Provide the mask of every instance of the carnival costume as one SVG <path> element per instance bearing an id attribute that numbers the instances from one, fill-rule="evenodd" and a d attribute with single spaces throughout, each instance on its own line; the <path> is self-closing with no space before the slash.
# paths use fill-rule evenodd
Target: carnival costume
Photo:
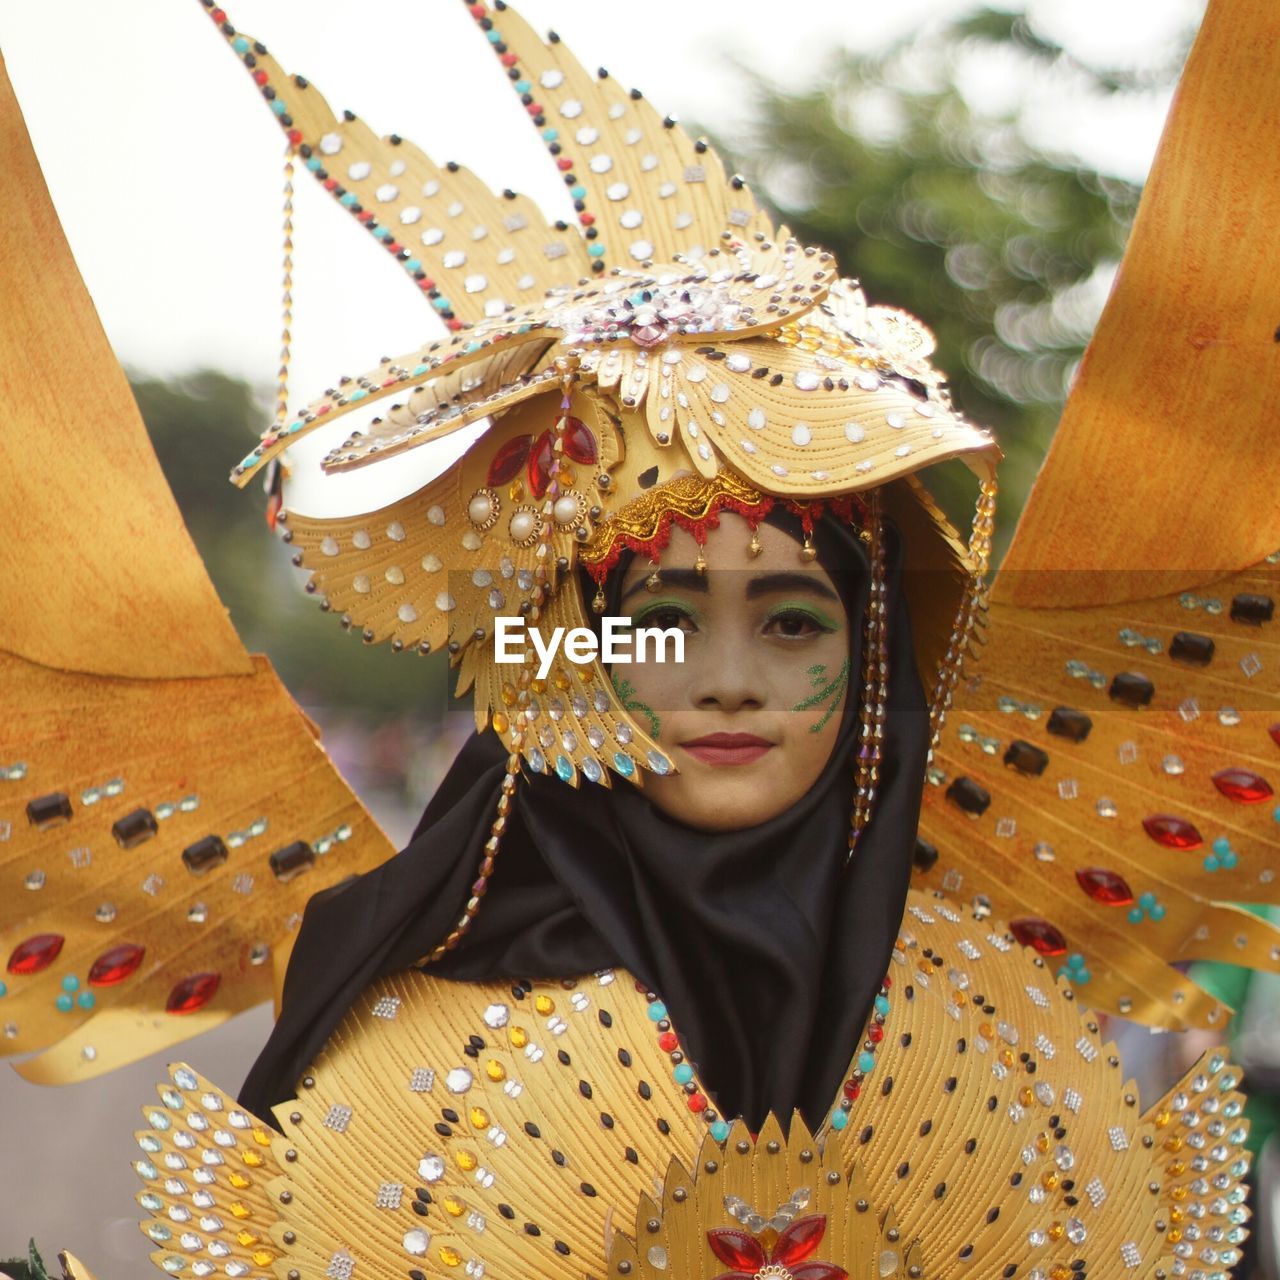
<path id="1" fill-rule="evenodd" d="M 578 228 L 344 115 L 206 4 L 286 134 L 289 148 L 428 299 L 453 334 L 351 378 L 275 424 L 232 474 L 244 485 L 308 432 L 379 400 L 390 407 L 329 451 L 324 469 L 393 468 L 399 455 L 485 418 L 491 423 L 457 463 L 416 493 L 358 518 L 277 517 L 319 602 L 366 641 L 421 655 L 445 649 L 475 701 L 477 730 L 406 849 L 396 856 L 330 767 L 264 661 L 243 654 L 220 617 L 188 645 L 162 627 L 144 646 L 34 622 L 5 647 L 5 682 L 21 696 L 6 768 L 4 874 L 27 885 L 1 934 L 8 956 L 6 1049 L 52 1048 L 21 1067 L 31 1079 L 74 1080 L 120 1064 L 261 1000 L 308 896 L 276 1030 L 239 1103 L 183 1065 L 146 1108 L 137 1169 L 155 1261 L 173 1275 L 363 1280 L 376 1276 L 925 1277 L 1217 1276 L 1235 1262 L 1247 1219 L 1239 1070 L 1212 1052 L 1156 1104 L 1142 1108 L 1094 1014 L 1115 1011 L 1159 1027 L 1220 1026 L 1227 1012 L 1171 963 L 1203 956 L 1280 969 L 1276 931 L 1228 902 L 1277 900 L 1275 580 L 1273 512 L 1154 599 L 1132 575 L 1008 589 L 1023 602 L 988 605 L 984 584 L 994 515 L 996 446 L 951 405 L 923 325 L 867 299 L 826 254 L 790 240 L 703 142 L 500 5 L 469 5 L 565 182 Z M 714 529 L 725 511 L 792 531 L 798 561 L 826 567 L 854 620 L 849 701 L 836 747 L 811 795 L 762 827 L 705 837 L 660 816 L 643 797 L 643 777 L 674 764 L 600 663 L 497 664 L 493 620 L 514 613 L 544 627 L 586 627 L 616 599 L 625 560 L 661 561 L 673 524 L 700 543 L 699 568 L 715 571 Z M 175 586 L 151 592 L 156 617 L 218 612 L 137 434 L 105 473 L 147 495 L 173 558 Z M 962 542 L 916 479 L 921 468 L 958 457 L 979 477 L 973 532 Z M 1011 560 L 1026 567 L 1070 558 L 1043 543 L 1053 476 L 1072 475 L 1077 425 L 1052 458 Z M 751 912 L 780 902 L 773 935 Z M 141 728 L 172 707 L 159 743 Z M 1206 36 L 1193 71 L 1223 55 Z"/>

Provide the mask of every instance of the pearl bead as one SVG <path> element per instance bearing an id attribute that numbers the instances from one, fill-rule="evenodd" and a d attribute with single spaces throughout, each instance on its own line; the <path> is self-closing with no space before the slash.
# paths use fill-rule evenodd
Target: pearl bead
<path id="1" fill-rule="evenodd" d="M 579 508 L 577 500 L 572 497 L 566 496 L 555 500 L 553 511 L 554 517 L 557 523 L 564 525 L 572 524 L 578 518 Z"/>
<path id="2" fill-rule="evenodd" d="M 469 501 L 468 514 L 471 523 L 478 525 L 482 524 L 490 519 L 493 513 L 493 506 L 489 497 L 484 494 L 478 494 Z"/>
<path id="3" fill-rule="evenodd" d="M 534 532 L 536 526 L 534 514 L 526 511 L 517 511 L 512 515 L 509 525 L 509 533 L 512 541 L 519 543 L 530 537 Z"/>

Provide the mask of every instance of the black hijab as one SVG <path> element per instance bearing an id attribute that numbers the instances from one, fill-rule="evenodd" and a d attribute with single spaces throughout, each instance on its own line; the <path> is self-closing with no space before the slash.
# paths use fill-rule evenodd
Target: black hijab
<path id="1" fill-rule="evenodd" d="M 665 817 L 639 790 L 619 780 L 611 790 L 585 783 L 571 795 L 555 777 L 524 776 L 481 911 L 460 946 L 430 969 L 455 980 L 576 977 L 608 966 L 624 967 L 662 996 L 684 1047 L 721 1114 L 758 1127 L 770 1109 L 784 1118 L 796 1107 L 816 1127 L 832 1106 L 887 966 L 905 905 L 928 745 L 928 711 L 916 669 L 904 596 L 901 546 L 890 529 L 887 550 L 889 690 L 878 800 L 852 860 L 845 862 L 859 724 L 861 620 L 867 591 L 866 558 L 850 527 L 827 516 L 815 528 L 818 557 L 842 595 L 850 620 L 852 677 L 837 744 L 814 787 L 786 812 L 756 827 L 711 835 Z M 281 1017 L 243 1086 L 241 1102 L 261 1117 L 286 1097 L 345 1013 L 372 980 L 413 965 L 449 931 L 467 899 L 498 798 L 507 752 L 493 733 L 469 739 L 435 794 L 407 847 L 383 866 L 310 899 L 287 971 Z M 777 511 L 769 518 L 798 538 L 798 521 Z M 614 613 L 624 570 L 611 574 Z"/>

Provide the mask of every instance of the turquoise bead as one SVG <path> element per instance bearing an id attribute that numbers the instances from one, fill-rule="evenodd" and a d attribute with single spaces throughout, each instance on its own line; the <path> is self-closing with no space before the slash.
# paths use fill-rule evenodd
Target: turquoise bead
<path id="1" fill-rule="evenodd" d="M 1133 906 L 1126 915 L 1130 922 L 1135 924 L 1140 923 L 1144 917 L 1144 913 L 1142 908 L 1138 906 Z"/>
<path id="2" fill-rule="evenodd" d="M 844 1129 L 848 1123 L 848 1114 L 841 1109 L 838 1109 L 831 1114 L 831 1124 L 832 1128 L 838 1131 Z"/>
<path id="3" fill-rule="evenodd" d="M 247 40 L 242 37 L 237 37 L 233 42 L 232 46 L 235 52 L 242 55 L 249 51 L 249 44 Z"/>
<path id="4" fill-rule="evenodd" d="M 572 780 L 575 772 L 574 767 L 570 761 L 563 755 L 558 755 L 555 766 L 557 775 L 562 781 L 568 782 Z"/>
<path id="5" fill-rule="evenodd" d="M 654 1022 L 659 1022 L 667 1017 L 667 1013 L 666 1006 L 660 1001 L 655 1001 L 648 1005 L 647 1013 L 650 1020 Z"/>
<path id="6" fill-rule="evenodd" d="M 514 86 L 517 92 L 521 94 L 530 92 L 532 85 L 527 79 L 522 79 L 515 82 Z"/>
<path id="7" fill-rule="evenodd" d="M 247 468 L 258 462 L 258 453 L 254 451 L 244 457 L 239 465 L 243 468 Z"/>
<path id="8" fill-rule="evenodd" d="M 374 232 L 375 237 L 384 242 L 390 241 L 393 237 L 392 232 L 386 227 L 379 226 Z"/>
<path id="9" fill-rule="evenodd" d="M 1237 855 L 1232 851 L 1228 850 L 1221 858 L 1221 864 L 1225 869 L 1229 869 L 1233 868 L 1237 865 L 1238 859 Z"/>
<path id="10" fill-rule="evenodd" d="M 602 244 L 596 243 L 591 243 L 588 248 L 589 255 L 596 258 L 602 257 L 605 252 L 605 248 Z"/>
<path id="11" fill-rule="evenodd" d="M 559 138 L 558 130 L 551 128 L 543 129 L 542 135 L 543 139 L 548 142 L 554 142 Z"/>
<path id="12" fill-rule="evenodd" d="M 478 341 L 473 341 L 464 345 L 462 349 L 464 354 L 469 354 L 482 349 L 483 344 Z"/>
<path id="13" fill-rule="evenodd" d="M 1139 906 L 1148 910 L 1155 905 L 1156 901 L 1155 893 L 1147 891 L 1140 895 L 1137 901 Z"/>
<path id="14" fill-rule="evenodd" d="M 416 272 L 422 270 L 422 265 L 421 261 L 415 258 L 411 258 L 404 263 L 405 269 L 411 272 Z"/>
<path id="15" fill-rule="evenodd" d="M 429 366 L 424 364 L 420 364 L 412 370 L 411 376 L 420 376 L 429 372 Z"/>
<path id="16" fill-rule="evenodd" d="M 629 755 L 620 752 L 614 754 L 614 765 L 617 772 L 624 777 L 632 777 L 635 771 L 635 762 Z"/>
<path id="17" fill-rule="evenodd" d="M 1215 871 L 1219 868 L 1220 864 L 1219 858 L 1212 853 L 1203 859 L 1203 863 L 1204 869 L 1211 872 Z"/>
<path id="18" fill-rule="evenodd" d="M 495 29 L 490 29 L 486 34 L 490 43 L 495 44 L 502 43 L 502 38 L 500 33 Z"/>
<path id="19" fill-rule="evenodd" d="M 449 300 L 442 295 L 432 300 L 432 305 L 438 310 L 442 311 L 451 309 L 451 304 Z"/>
<path id="20" fill-rule="evenodd" d="M 1220 836 L 1212 842 L 1212 849 L 1214 853 L 1221 855 L 1230 851 L 1230 844 L 1228 839 L 1224 836 Z"/>
<path id="21" fill-rule="evenodd" d="M 1091 978 L 1091 972 L 1086 968 L 1081 967 L 1075 970 L 1071 976 L 1073 982 L 1079 985 L 1087 984 Z"/>
<path id="22" fill-rule="evenodd" d="M 355 402 L 363 399 L 367 397 L 368 393 L 365 389 L 358 389 L 350 394 L 347 398 L 349 402 Z"/>
<path id="23" fill-rule="evenodd" d="M 710 1134 L 716 1142 L 724 1142 L 729 1137 L 730 1127 L 727 1122 L 718 1120 L 712 1123 L 709 1127 Z"/>
<path id="24" fill-rule="evenodd" d="M 92 1009 L 96 1003 L 96 995 L 91 991 L 85 990 L 80 992 L 77 998 L 77 1002 L 82 1009 Z"/>
<path id="25" fill-rule="evenodd" d="M 75 975 L 69 974 L 63 977 L 61 981 L 62 989 L 67 992 L 74 992 L 80 987 L 79 979 Z"/>
<path id="26" fill-rule="evenodd" d="M 279 116 L 287 115 L 287 106 L 281 99 L 274 99 L 271 103 L 271 108 L 273 112 Z"/>
<path id="27" fill-rule="evenodd" d="M 345 192 L 340 198 L 340 203 L 346 207 L 350 208 L 357 203 L 357 198 L 355 194 L 351 192 Z"/>
<path id="28" fill-rule="evenodd" d="M 4 982 L 0 981 L 0 997 L 6 996 L 7 992 L 7 987 Z"/>
<path id="29" fill-rule="evenodd" d="M 62 1012 L 70 1012 L 73 1007 L 73 1000 L 71 996 L 65 993 L 59 995 L 56 999 L 55 1003 L 58 1010 Z"/>
<path id="30" fill-rule="evenodd" d="M 313 156 L 307 159 L 306 164 L 307 168 L 313 172 L 318 172 L 322 167 L 322 163 L 318 157 Z"/>
<path id="31" fill-rule="evenodd" d="M 1158 922 L 1164 918 L 1166 914 L 1166 909 L 1164 905 L 1158 903 L 1149 909 L 1149 916 L 1151 920 Z"/>
<path id="32" fill-rule="evenodd" d="M 882 1015 L 888 1015 L 890 1008 L 890 1001 L 885 995 L 880 995 L 875 998 L 874 1005 L 875 1011 Z"/>
<path id="33" fill-rule="evenodd" d="M 297 421 L 288 425 L 287 432 L 290 434 L 294 434 L 302 430 L 304 425 L 303 421 Z"/>
<path id="34" fill-rule="evenodd" d="M 1274 820 L 1278 823 L 1280 823 L 1280 807 L 1277 807 L 1273 812 L 1272 816 Z"/>
<path id="35" fill-rule="evenodd" d="M 582 200 L 586 198 L 587 192 L 585 186 L 579 185 L 570 188 L 570 193 L 573 199 L 578 200 Z"/>
<path id="36" fill-rule="evenodd" d="M 683 1085 L 689 1083 L 693 1078 L 693 1068 L 687 1063 L 682 1063 L 674 1068 L 673 1077 L 677 1083 Z"/>
<path id="37" fill-rule="evenodd" d="M 864 1076 L 870 1073 L 873 1069 L 875 1065 L 875 1058 L 873 1053 L 864 1050 L 859 1055 L 857 1062 L 858 1069 Z"/>

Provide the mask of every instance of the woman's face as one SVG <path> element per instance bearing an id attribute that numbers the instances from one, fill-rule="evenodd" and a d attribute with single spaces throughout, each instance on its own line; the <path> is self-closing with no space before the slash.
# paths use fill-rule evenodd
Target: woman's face
<path id="1" fill-rule="evenodd" d="M 621 610 L 638 626 L 681 629 L 685 634 L 683 663 L 650 661 L 613 668 L 612 679 L 626 707 L 674 759 L 679 773 L 645 778 L 646 792 L 661 811 L 698 830 L 725 831 L 757 825 L 785 811 L 815 784 L 836 742 L 850 678 L 850 622 L 833 582 L 820 566 L 802 563 L 799 545 L 783 531 L 763 523 L 757 532 L 763 548 L 755 558 L 749 553 L 750 531 L 744 518 L 727 512 L 707 542 L 707 572 L 697 573 L 698 543 L 677 526 L 662 557 L 659 590 L 647 588 L 652 566 L 637 556 L 624 577 Z"/>

